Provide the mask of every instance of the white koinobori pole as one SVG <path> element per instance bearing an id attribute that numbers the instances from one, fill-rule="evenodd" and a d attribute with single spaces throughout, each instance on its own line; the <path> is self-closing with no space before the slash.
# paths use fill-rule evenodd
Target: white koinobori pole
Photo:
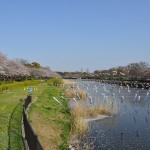
<path id="1" fill-rule="evenodd" d="M 62 105 L 60 101 L 54 97 L 52 98 L 61 105 Z"/>
<path id="2" fill-rule="evenodd" d="M 134 98 L 134 102 L 135 101 L 137 97 L 137 93 L 136 93 Z"/>

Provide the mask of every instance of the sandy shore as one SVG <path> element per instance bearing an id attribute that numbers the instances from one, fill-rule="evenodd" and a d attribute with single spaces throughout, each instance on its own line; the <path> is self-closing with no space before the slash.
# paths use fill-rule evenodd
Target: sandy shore
<path id="1" fill-rule="evenodd" d="M 83 120 L 88 122 L 97 120 L 102 119 L 109 117 L 111 116 L 103 115 L 99 115 L 98 117 L 94 118 L 88 118 Z"/>

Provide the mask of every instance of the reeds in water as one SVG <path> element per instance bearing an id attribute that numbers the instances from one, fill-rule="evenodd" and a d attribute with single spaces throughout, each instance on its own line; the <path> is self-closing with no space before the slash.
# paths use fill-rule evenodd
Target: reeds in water
<path id="1" fill-rule="evenodd" d="M 87 98 L 87 94 L 86 91 L 82 90 L 74 90 L 70 89 L 72 90 L 66 90 L 65 92 L 65 96 L 69 99 L 73 98 L 80 99 L 86 99 Z"/>
<path id="2" fill-rule="evenodd" d="M 82 102 L 78 101 L 76 106 L 71 109 L 71 113 L 74 119 L 74 123 L 73 128 L 74 133 L 77 133 L 75 134 L 79 133 L 79 134 L 83 133 L 87 130 L 88 126 L 88 122 L 85 120 L 91 118 L 96 118 L 100 115 L 111 115 L 111 111 L 108 108 L 100 106 L 90 106 L 86 105 L 86 107 Z"/>

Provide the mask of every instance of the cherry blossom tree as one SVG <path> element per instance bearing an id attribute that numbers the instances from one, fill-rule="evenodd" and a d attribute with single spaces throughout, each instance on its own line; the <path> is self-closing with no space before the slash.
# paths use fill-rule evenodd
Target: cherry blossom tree
<path id="1" fill-rule="evenodd" d="M 54 77 L 59 76 L 59 75 L 51 70 L 50 69 L 49 67 L 41 67 L 39 63 L 35 62 L 31 63 L 31 65 L 28 61 L 21 59 L 11 60 L 7 59 L 7 58 L 4 54 L 0 53 L 0 77 L 1 79 L 5 79 L 8 78 L 13 80 L 18 79 L 20 80 L 26 78 L 24 77 L 41 78 L 50 78 Z"/>

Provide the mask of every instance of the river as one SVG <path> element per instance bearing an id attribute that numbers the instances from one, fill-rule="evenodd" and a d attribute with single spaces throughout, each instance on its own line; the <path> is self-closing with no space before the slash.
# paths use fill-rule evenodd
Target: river
<path id="1" fill-rule="evenodd" d="M 99 105 L 103 106 L 107 106 L 112 111 L 112 115 L 103 119 L 96 120 L 88 122 L 88 130 L 85 137 L 81 143 L 80 147 L 81 149 L 104 150 L 150 150 L 150 91 L 148 90 L 135 88 L 131 88 L 128 86 L 120 86 L 113 84 L 106 84 L 99 82 L 78 80 L 78 89 L 85 89 L 88 93 L 88 97 L 86 101 L 85 100 L 85 105 L 89 104 L 97 106 Z M 84 145 L 89 144 L 88 148 Z M 91 98 L 89 102 L 89 97 Z"/>

